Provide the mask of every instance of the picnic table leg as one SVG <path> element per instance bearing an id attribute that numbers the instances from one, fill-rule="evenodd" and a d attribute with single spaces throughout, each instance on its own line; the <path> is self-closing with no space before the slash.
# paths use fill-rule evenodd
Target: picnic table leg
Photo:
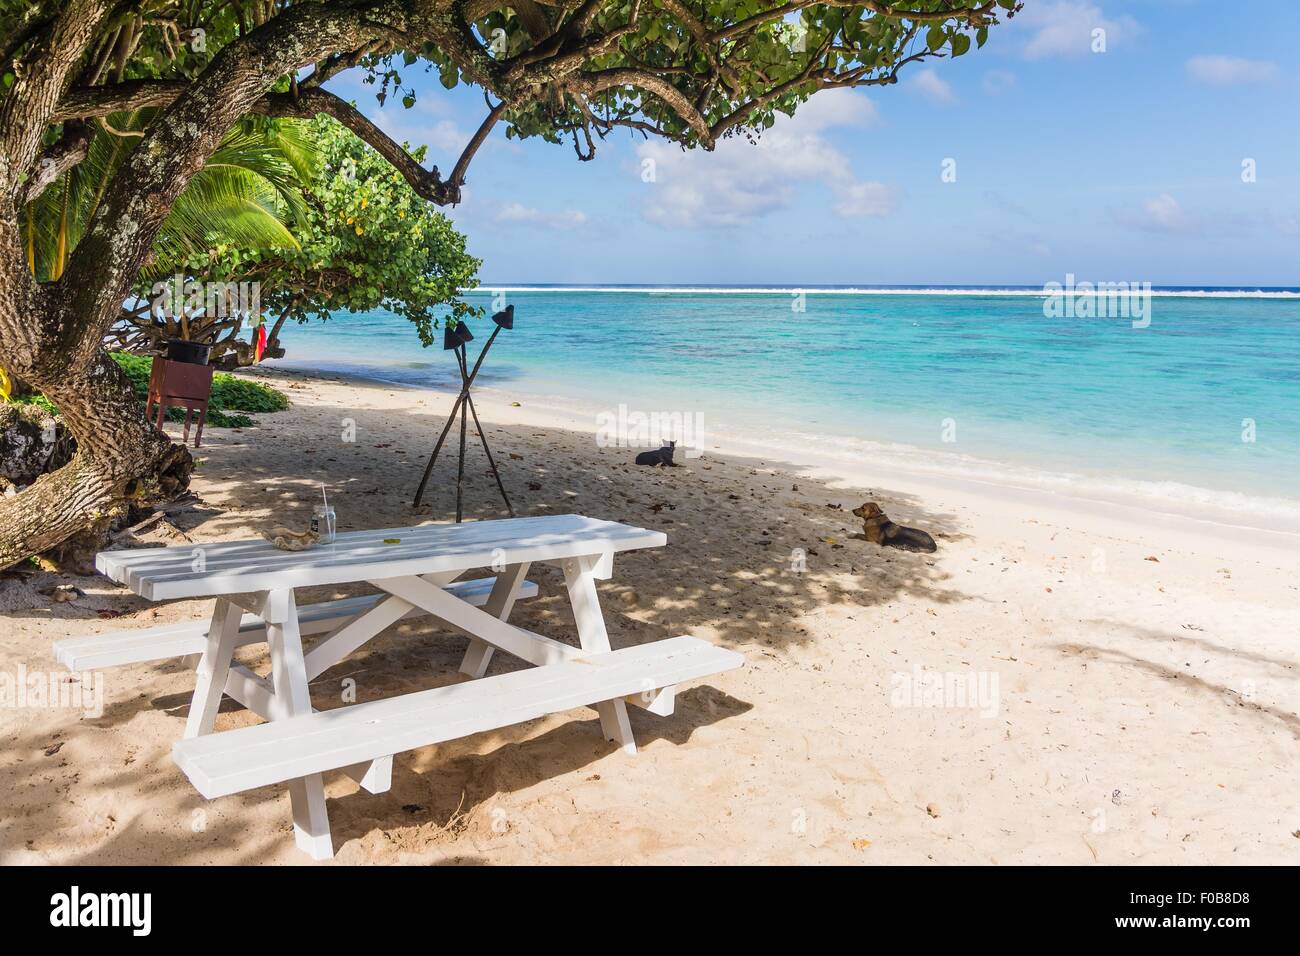
<path id="1" fill-rule="evenodd" d="M 294 593 L 291 589 L 267 594 L 267 638 L 272 664 L 272 678 L 277 717 L 296 716 L 312 712 Z M 334 856 L 326 808 L 322 774 L 313 774 L 290 781 L 289 788 L 297 846 L 315 859 L 327 859 Z"/>
<path id="2" fill-rule="evenodd" d="M 242 616 L 243 609 L 220 597 L 215 603 L 207 638 L 207 646 L 197 664 L 195 687 L 188 713 L 184 737 L 188 739 L 211 733 L 224 691 Z"/>
<path id="3" fill-rule="evenodd" d="M 567 560 L 563 563 L 566 585 L 570 599 L 582 649 L 592 652 L 607 652 L 611 649 L 595 585 L 597 571 L 603 561 L 602 555 Z M 629 722 L 625 701 L 620 699 L 597 704 L 597 709 L 606 739 L 618 743 L 626 754 L 636 754 L 636 746 Z"/>
<path id="4" fill-rule="evenodd" d="M 507 620 L 515 602 L 519 589 L 531 567 L 529 561 L 510 565 L 498 574 L 491 593 L 483 610 L 503 621 Z M 472 638 L 459 668 L 460 672 L 476 679 L 484 677 L 495 648 L 480 639 Z"/>

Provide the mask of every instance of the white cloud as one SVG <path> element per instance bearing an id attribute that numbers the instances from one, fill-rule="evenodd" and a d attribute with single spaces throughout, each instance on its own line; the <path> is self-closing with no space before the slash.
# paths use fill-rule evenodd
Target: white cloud
<path id="1" fill-rule="evenodd" d="M 933 102 L 942 105 L 948 105 L 955 102 L 956 98 L 950 85 L 938 76 L 933 69 L 923 69 L 913 72 L 908 82 L 909 87 Z"/>
<path id="2" fill-rule="evenodd" d="M 435 95 L 419 98 L 410 109 L 403 107 L 399 97 L 390 97 L 382 107 L 367 104 L 364 111 L 388 136 L 399 142 L 409 142 L 414 148 L 423 145 L 430 147 L 428 162 L 449 165 L 463 150 L 471 135 L 452 119 L 446 117 L 442 103 Z"/>
<path id="3" fill-rule="evenodd" d="M 1221 55 L 1199 55 L 1189 59 L 1186 64 L 1186 71 L 1193 80 L 1209 85 L 1218 86 L 1265 83 L 1275 80 L 1279 70 L 1275 63 Z"/>
<path id="4" fill-rule="evenodd" d="M 1139 210 L 1124 210 L 1117 212 L 1116 217 L 1121 224 L 1134 228 L 1146 231 L 1180 235 L 1193 235 L 1202 232 L 1202 222 L 1196 217 L 1185 211 L 1174 197 L 1166 193 L 1144 201 Z"/>
<path id="5" fill-rule="evenodd" d="M 700 150 L 684 152 L 671 143 L 648 141 L 637 147 L 642 170 L 652 160 L 656 179 L 645 187 L 650 192 L 641 212 L 646 220 L 668 228 L 722 227 L 742 225 L 793 203 L 800 183 L 820 183 L 832 191 L 835 213 L 846 218 L 887 216 L 897 205 L 897 191 L 883 183 L 858 180 L 848 157 L 822 134 L 831 127 L 868 125 L 877 119 L 875 105 L 860 93 L 844 90 L 819 93 L 801 107 L 794 117 L 782 117 L 753 144 L 743 136 L 724 139 L 711 154 Z"/>
<path id="6" fill-rule="evenodd" d="M 1015 74 L 1005 70 L 990 70 L 983 78 L 981 85 L 984 92 L 989 95 L 999 95 L 1010 90 L 1016 86 L 1017 78 Z"/>
<path id="7" fill-rule="evenodd" d="M 1099 5 L 1085 0 L 1044 0 L 1030 4 L 1013 20 L 1019 27 L 1029 29 L 1032 33 L 1024 48 L 1025 56 L 1032 59 L 1060 56 L 1082 56 L 1091 53 L 1095 30 L 1103 30 L 1107 51 L 1135 36 L 1141 29 L 1136 20 L 1126 15 L 1107 17 Z"/>
<path id="8" fill-rule="evenodd" d="M 879 218 L 892 215 L 897 203 L 897 193 L 895 189 L 880 182 L 854 182 L 837 190 L 836 213 L 845 218 Z"/>
<path id="9" fill-rule="evenodd" d="M 568 230 L 583 227 L 589 222 L 585 213 L 577 210 L 567 210 L 551 214 L 515 202 L 503 205 L 494 216 L 494 222 L 532 225 L 552 229 Z"/>

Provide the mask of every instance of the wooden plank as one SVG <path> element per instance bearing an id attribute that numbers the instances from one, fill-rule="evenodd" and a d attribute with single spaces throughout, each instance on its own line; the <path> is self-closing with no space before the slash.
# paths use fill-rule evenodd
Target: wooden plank
<path id="1" fill-rule="evenodd" d="M 431 546 L 445 550 L 481 550 L 484 546 L 508 545 L 513 541 L 534 543 L 544 537 L 565 538 L 578 534 L 586 535 L 604 530 L 629 529 L 626 525 L 573 515 L 555 515 L 455 524 L 432 524 L 341 533 L 332 544 L 301 552 L 279 551 L 260 538 L 203 545 L 101 552 L 96 558 L 104 573 L 112 575 L 122 570 L 153 569 L 163 571 L 186 571 L 201 575 L 194 551 L 203 554 L 202 566 L 246 562 L 272 556 L 289 564 L 321 561 L 373 549 L 389 554 L 393 547 L 384 542 L 399 537 L 403 546 Z"/>
<path id="2" fill-rule="evenodd" d="M 100 552 L 95 565 L 103 573 L 149 599 L 161 600 L 344 583 L 379 577 L 393 577 L 490 566 L 504 555 L 508 563 L 560 560 L 577 555 L 662 546 L 667 542 L 664 533 L 576 515 L 560 515 L 343 533 L 333 543 L 302 552 L 281 552 L 264 541 L 227 542 L 203 546 Z M 384 544 L 385 539 L 400 538 L 397 544 Z M 202 551 L 203 562 L 196 561 L 195 552 Z"/>
<path id="3" fill-rule="evenodd" d="M 643 709 L 659 716 L 670 716 L 675 710 L 676 687 L 671 685 L 666 687 L 644 689 L 641 693 L 624 697 L 625 702 Z"/>
<path id="4" fill-rule="evenodd" d="M 223 693 L 264 719 L 274 719 L 277 715 L 273 688 L 270 680 L 255 673 L 242 664 L 231 663 Z"/>
<path id="5" fill-rule="evenodd" d="M 563 566 L 567 588 L 582 648 L 588 652 L 607 652 L 611 649 L 595 585 L 596 576 L 604 566 L 603 556 L 584 556 L 565 561 Z M 636 744 L 630 725 L 625 700 L 613 699 L 598 703 L 597 708 L 605 738 L 618 743 L 626 754 L 636 754 Z"/>
<path id="6" fill-rule="evenodd" d="M 483 606 L 486 613 L 503 621 L 507 621 L 516 600 L 520 597 L 523 586 L 527 583 L 524 579 L 531 565 L 527 562 L 508 566 L 498 575 L 490 596 Z M 476 679 L 485 675 L 495 649 L 479 638 L 471 638 L 459 668 L 460 672 Z"/>
<path id="7" fill-rule="evenodd" d="M 270 727 L 297 717 L 313 717 L 305 668 L 305 657 L 299 632 L 294 592 L 272 592 L 268 606 L 284 606 L 284 618 L 279 621 L 268 621 L 267 638 L 272 664 L 272 679 L 276 720 L 261 726 Z M 288 780 L 296 845 L 315 859 L 327 859 L 334 856 L 321 773 L 307 773 Z"/>
<path id="8" fill-rule="evenodd" d="M 373 607 L 357 616 L 337 631 L 316 644 L 305 656 L 307 681 L 311 680 L 367 642 L 387 627 L 405 616 L 415 608 L 413 604 L 399 597 L 389 596 Z"/>
<path id="9" fill-rule="evenodd" d="M 457 600 L 418 577 L 404 577 L 368 582 L 424 609 L 442 623 L 471 637 L 475 637 L 531 663 L 539 665 L 551 664 L 581 655 L 578 649 L 533 632 L 510 625 L 479 609 Z"/>
<path id="10" fill-rule="evenodd" d="M 184 623 L 142 630 L 128 630 L 59 641 L 53 645 L 56 660 L 71 670 L 92 670 L 201 654 L 206 646 L 207 622 L 189 621 Z M 375 594 L 312 604 L 299 609 L 300 635 L 309 636 L 332 631 L 349 619 L 379 603 L 387 595 Z M 489 577 L 446 584 L 446 590 L 460 599 L 477 606 L 483 605 L 489 600 L 496 578 Z M 241 620 L 236 647 L 265 641 L 265 623 L 255 614 L 245 614 Z M 536 582 L 523 581 L 516 599 L 522 600 L 534 597 L 539 593 Z M 408 615 L 415 618 L 425 612 L 414 608 Z"/>
<path id="11" fill-rule="evenodd" d="M 184 736 L 192 738 L 211 732 L 224 690 L 237 636 L 241 610 L 226 600 L 217 600 L 215 604 L 204 650 L 196 670 L 196 682 L 189 709 Z"/>
<path id="12" fill-rule="evenodd" d="M 745 660 L 738 654 L 691 637 L 677 637 L 611 652 L 401 696 L 178 742 L 173 748 L 174 759 L 202 795 L 209 799 L 352 765 L 417 748 L 531 720 L 554 713 L 638 693 L 648 682 L 656 686 L 676 685 L 740 667 Z"/>
<path id="13" fill-rule="evenodd" d="M 343 772 L 353 779 L 366 791 L 373 794 L 379 794 L 387 792 L 391 789 L 391 780 L 393 760 L 393 756 L 389 755 L 369 762 L 365 762 L 342 768 Z"/>

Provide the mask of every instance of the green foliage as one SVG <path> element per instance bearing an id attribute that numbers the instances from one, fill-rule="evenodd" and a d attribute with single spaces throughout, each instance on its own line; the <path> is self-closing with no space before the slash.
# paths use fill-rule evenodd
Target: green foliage
<path id="1" fill-rule="evenodd" d="M 218 372 L 214 374 L 211 397 L 206 422 L 207 426 L 240 428 L 256 426 L 256 421 L 247 415 L 230 413 L 249 412 L 265 413 L 286 410 L 290 404 L 289 400 L 282 392 L 268 385 L 232 375 Z M 136 398 L 142 402 L 147 398 L 152 362 L 152 358 L 114 351 L 111 355 L 130 380 Z M 16 399 L 14 403 L 37 405 L 57 415 L 57 408 L 44 395 L 37 394 Z M 166 416 L 169 421 L 184 421 L 185 412 L 180 408 L 170 408 Z"/>
<path id="2" fill-rule="evenodd" d="M 246 414 L 227 414 L 233 412 L 273 412 L 288 409 L 290 402 L 283 393 L 265 384 L 219 372 L 214 374 L 207 424 L 216 427 L 252 427 L 257 422 Z M 120 352 L 114 352 L 113 357 L 129 378 L 137 399 L 142 401 L 146 400 L 152 364 L 152 358 Z M 185 413 L 181 408 L 168 409 L 167 415 L 168 421 L 183 421 Z"/>
<path id="3" fill-rule="evenodd" d="M 592 46 L 580 63 L 587 75 L 610 69 L 639 69 L 667 81 L 684 99 L 697 105 L 707 126 L 736 118 L 724 136 L 770 128 L 777 114 L 790 114 L 818 88 L 818 75 L 850 77 L 853 84 L 888 78 L 896 65 L 920 49 L 942 56 L 959 56 L 988 39 L 988 23 L 965 13 L 984 9 L 983 0 L 905 0 L 889 4 L 900 13 L 892 17 L 869 7 L 811 3 L 801 7 L 772 0 L 682 0 L 682 6 L 712 40 L 701 44 L 688 26 L 662 5 L 628 0 L 608 0 L 594 7 L 580 32 L 586 38 L 607 35 L 629 28 L 633 7 L 639 10 L 637 25 L 613 43 Z M 446 89 L 471 81 L 466 71 L 484 74 L 484 58 L 499 62 L 539 48 L 524 21 L 505 0 L 469 25 L 487 53 L 456 51 L 431 42 L 412 42 L 407 48 L 359 57 L 358 64 L 381 104 L 393 96 L 409 109 L 417 102 L 411 71 L 434 73 Z M 178 28 L 202 27 L 204 42 L 175 44 L 162 30 L 147 30 L 134 54 L 124 66 L 124 79 L 195 78 L 227 43 L 273 14 L 310 0 L 283 0 L 276 4 L 233 4 L 225 0 L 158 0 L 157 5 Z M 505 116 L 508 137 L 539 137 L 552 142 L 568 141 L 593 115 L 606 119 L 636 121 L 689 145 L 699 142 L 699 132 L 660 97 L 628 83 L 591 94 L 583 109 L 570 97 L 557 97 L 543 84 L 521 92 Z M 24 14 L 38 8 L 34 0 L 0 0 L 0 37 L 15 30 Z M 996 0 L 993 12 L 1005 20 L 1019 9 L 1024 0 Z M 554 28 L 564 4 L 546 5 L 540 15 Z M 791 43 L 792 18 L 800 19 L 802 41 Z M 467 5 L 448 4 L 442 16 L 453 18 Z M 946 18 L 934 22 L 914 15 L 946 12 Z M 115 21 L 126 21 L 132 5 L 124 5 Z M 718 83 L 717 63 L 725 62 L 727 76 Z M 564 49 L 581 45 L 571 36 Z M 12 83 L 12 74 L 3 74 L 3 85 Z M 287 76 L 276 89 L 288 89 Z"/>
<path id="4" fill-rule="evenodd" d="M 16 397 L 11 400 L 12 404 L 19 405 L 33 405 L 44 409 L 52 414 L 56 414 L 57 410 L 53 403 L 43 395 L 37 393 L 28 395 Z"/>
<path id="5" fill-rule="evenodd" d="M 311 170 L 315 159 L 294 123 L 250 118 L 230 132 L 176 200 L 155 244 L 154 262 L 141 279 L 167 275 L 165 266 L 180 258 L 203 254 L 218 239 L 244 246 L 271 249 L 297 245 L 289 226 L 304 210 L 297 184 L 299 167 Z M 108 184 L 136 141 L 96 128 L 86 159 L 51 184 L 21 215 L 22 240 L 32 271 L 41 282 L 58 279 L 98 208 Z M 157 111 L 142 110 L 110 116 L 106 120 L 116 131 L 142 130 Z"/>
<path id="6" fill-rule="evenodd" d="M 433 342 L 433 331 L 443 319 L 455 321 L 482 314 L 459 299 L 459 290 L 476 287 L 479 260 L 466 253 L 466 239 L 447 218 L 422 199 L 384 158 L 335 121 L 322 117 L 301 125 L 298 134 L 317 159 L 300 185 L 301 207 L 295 218 L 295 246 L 252 247 L 232 241 L 219 242 L 198 254 L 161 259 L 150 272 L 165 275 L 177 271 L 215 281 L 259 281 L 262 307 L 273 317 L 286 311 L 293 320 L 328 319 L 333 311 L 366 311 L 383 306 L 412 320 L 425 346 Z M 423 150 L 414 150 L 417 159 L 423 160 Z"/>

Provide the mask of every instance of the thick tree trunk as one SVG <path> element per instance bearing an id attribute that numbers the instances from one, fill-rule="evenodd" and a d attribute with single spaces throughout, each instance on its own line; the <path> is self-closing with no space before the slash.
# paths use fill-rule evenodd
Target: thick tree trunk
<path id="1" fill-rule="evenodd" d="M 174 496 L 186 487 L 193 465 L 187 449 L 173 444 L 145 420 L 142 405 L 134 398 L 128 379 L 103 350 L 85 372 L 71 375 L 42 367 L 23 371 L 26 379 L 56 404 L 79 445 L 71 463 L 43 477 L 15 496 L 0 498 L 0 570 L 59 546 L 85 532 L 102 533 L 132 504 L 143 504 Z"/>

